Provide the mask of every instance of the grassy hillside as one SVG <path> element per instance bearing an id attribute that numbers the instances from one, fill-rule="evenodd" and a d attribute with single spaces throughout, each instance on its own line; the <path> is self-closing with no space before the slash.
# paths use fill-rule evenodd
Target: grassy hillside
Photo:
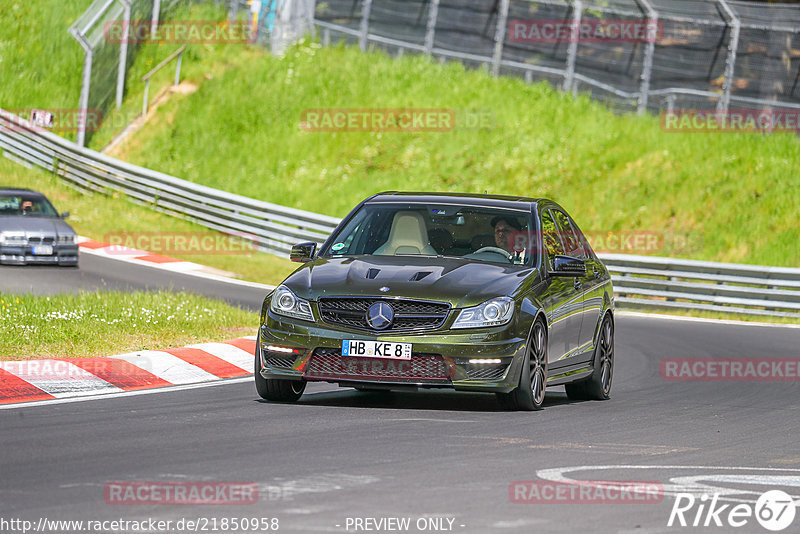
<path id="1" fill-rule="evenodd" d="M 359 200 L 374 192 L 390 189 L 483 192 L 551 197 L 563 204 L 586 231 L 647 231 L 689 232 L 696 237 L 693 248 L 660 250 L 659 254 L 712 260 L 783 265 L 800 265 L 797 221 L 800 217 L 800 179 L 797 174 L 800 146 L 791 135 L 663 133 L 656 117 L 618 116 L 585 97 L 574 99 L 543 84 L 528 85 L 517 79 L 493 78 L 479 71 L 466 71 L 459 63 L 441 65 L 418 55 L 395 60 L 379 52 L 365 54 L 347 47 L 322 48 L 317 43 L 303 43 L 281 58 L 254 54 L 246 63 L 202 84 L 198 92 L 163 106 L 162 117 L 136 136 L 123 155 L 131 161 L 204 184 L 269 201 L 333 215 L 343 215 Z M 441 108 L 478 111 L 493 118 L 492 126 L 423 133 L 357 132 L 308 132 L 299 127 L 304 109 L 339 108 Z"/>
<path id="2" fill-rule="evenodd" d="M 0 69 L 0 108 L 20 113 L 28 119 L 30 109 L 63 110 L 78 108 L 79 103 L 84 53 L 80 45 L 68 32 L 68 27 L 91 5 L 91 0 L 37 0 L 33 2 L 18 0 L 3 0 L 0 4 Z M 144 88 L 141 78 L 181 45 L 173 43 L 144 43 L 138 46 L 137 54 L 128 71 L 124 105 L 120 110 L 110 109 L 102 127 L 91 140 L 90 147 L 100 149 L 140 113 Z M 202 79 L 206 75 L 213 76 L 229 62 L 246 59 L 249 46 L 238 44 L 189 44 L 183 58 L 182 80 Z M 211 2 L 197 5 L 180 5 L 167 16 L 172 20 L 227 20 L 226 6 Z M 173 62 L 157 74 L 151 81 L 150 96 L 151 100 L 162 88 L 171 84 L 174 78 L 175 63 Z M 75 140 L 77 134 L 72 131 L 58 131 L 59 135 Z"/>

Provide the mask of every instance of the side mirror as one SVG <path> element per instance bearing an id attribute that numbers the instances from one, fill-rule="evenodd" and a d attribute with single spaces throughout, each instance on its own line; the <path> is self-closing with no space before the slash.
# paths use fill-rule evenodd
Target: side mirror
<path id="1" fill-rule="evenodd" d="M 70 212 L 66 211 L 64 212 L 62 212 L 60 216 L 62 219 L 66 219 L 70 217 Z"/>
<path id="2" fill-rule="evenodd" d="M 586 276 L 586 267 L 583 260 L 575 257 L 563 255 L 556 255 L 554 258 L 554 270 L 550 273 L 554 276 L 581 277 Z"/>
<path id="3" fill-rule="evenodd" d="M 314 242 L 305 242 L 293 246 L 291 250 L 290 257 L 291 261 L 304 263 L 312 260 L 316 250 L 317 244 Z"/>

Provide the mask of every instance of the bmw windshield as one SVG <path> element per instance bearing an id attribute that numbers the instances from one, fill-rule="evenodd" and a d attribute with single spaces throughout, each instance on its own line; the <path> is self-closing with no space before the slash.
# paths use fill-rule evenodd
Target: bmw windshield
<path id="1" fill-rule="evenodd" d="M 529 211 L 467 205 L 441 204 L 380 203 L 376 204 L 365 204 L 333 238 L 322 255 L 326 257 L 371 256 L 446 256 L 493 263 L 519 265 L 536 265 L 536 247 L 531 246 L 534 229 Z"/>
<path id="2" fill-rule="evenodd" d="M 15 194 L 9 195 L 4 195 L 0 194 L 0 216 L 23 216 L 46 217 L 58 217 L 58 213 L 45 197 L 37 195 L 19 195 Z"/>

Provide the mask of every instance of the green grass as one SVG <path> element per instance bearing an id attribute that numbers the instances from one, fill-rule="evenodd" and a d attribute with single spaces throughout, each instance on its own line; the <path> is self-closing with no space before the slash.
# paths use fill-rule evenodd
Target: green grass
<path id="1" fill-rule="evenodd" d="M 165 234 L 184 232 L 206 232 L 212 235 L 219 235 L 197 224 L 160 213 L 118 195 L 84 194 L 70 187 L 62 180 L 44 171 L 32 170 L 0 157 L 0 186 L 26 187 L 44 193 L 60 212 L 69 211 L 71 215 L 67 222 L 81 235 L 100 241 L 109 242 L 109 234 L 117 235 L 128 232 L 159 232 Z M 277 284 L 299 265 L 266 253 L 255 252 L 249 255 L 240 253 L 228 254 L 180 255 L 179 258 L 236 273 L 239 278 L 269 284 Z M 175 255 L 165 251 L 164 255 Z"/>
<path id="2" fill-rule="evenodd" d="M 28 109 L 32 108 L 53 109 L 76 108 L 79 100 L 83 59 L 83 50 L 67 30 L 90 4 L 90 0 L 38 0 L 33 2 L 21 0 L 3 0 L 0 4 L 0 68 L 0 107 L 9 110 Z"/>
<path id="3" fill-rule="evenodd" d="M 585 96 L 575 99 L 544 84 L 529 85 L 515 78 L 494 78 L 454 63 L 442 65 L 421 56 L 407 55 L 397 61 L 380 52 L 364 53 L 349 47 L 322 48 L 317 43 L 302 43 L 282 57 L 255 54 L 243 66 L 234 66 L 200 86 L 198 93 L 168 102 L 160 112 L 164 116 L 137 134 L 122 156 L 133 162 L 206 185 L 289 206 L 341 216 L 367 195 L 384 190 L 416 190 L 484 192 L 554 198 L 570 211 L 584 230 L 591 232 L 643 230 L 693 236 L 693 247 L 665 247 L 656 254 L 699 259 L 787 266 L 799 266 L 800 180 L 797 175 L 800 146 L 792 135 L 670 133 L 661 131 L 657 117 L 619 116 Z M 430 133 L 327 133 L 303 131 L 299 126 L 303 109 L 334 108 L 391 108 L 406 107 L 481 110 L 494 117 L 494 127 Z"/>
<path id="4" fill-rule="evenodd" d="M 219 341 L 253 334 L 257 326 L 257 315 L 215 300 L 191 294 L 161 291 L 157 292 L 106 292 L 69 294 L 49 297 L 0 293 L 0 358 L 8 360 L 55 357 L 93 357 L 146 349 L 159 349 L 212 340 Z"/>
<path id="5" fill-rule="evenodd" d="M 91 0 L 37 0 L 33 2 L 20 0 L 5 0 L 0 3 L 0 69 L 0 107 L 29 118 L 30 109 L 63 110 L 78 108 L 81 88 L 84 53 L 80 45 L 68 32 L 68 28 L 91 5 Z M 144 88 L 140 78 L 180 46 L 174 43 L 156 44 L 144 43 L 139 46 L 134 60 L 128 68 L 125 99 L 122 108 L 118 110 L 112 104 L 99 131 L 91 134 L 90 147 L 98 149 L 104 146 L 140 113 Z M 183 56 L 182 80 L 200 79 L 207 75 L 213 76 L 229 62 L 236 62 L 248 56 L 240 51 L 251 47 L 238 44 L 189 44 Z M 172 20 L 226 20 L 227 12 L 224 5 L 209 2 L 195 5 L 180 5 L 167 16 Z M 151 99 L 163 88 L 171 84 L 174 78 L 175 64 L 174 60 L 152 78 L 150 93 Z M 57 131 L 59 135 L 75 141 L 76 131 Z M 109 67 L 97 62 L 93 69 Z"/>

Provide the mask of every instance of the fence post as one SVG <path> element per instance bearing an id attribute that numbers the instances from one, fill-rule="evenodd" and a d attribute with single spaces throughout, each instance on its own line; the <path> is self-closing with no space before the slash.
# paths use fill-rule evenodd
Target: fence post
<path id="1" fill-rule="evenodd" d="M 643 60 L 638 107 L 638 114 L 642 115 L 646 111 L 648 102 L 650 82 L 651 78 L 653 62 L 654 48 L 658 33 L 658 14 L 648 0 L 637 0 L 644 8 L 647 12 L 647 45 Z"/>
<path id="2" fill-rule="evenodd" d="M 360 26 L 360 32 L 359 43 L 361 51 L 366 51 L 368 44 L 368 38 L 369 20 L 372 2 L 372 0 L 363 0 L 362 11 L 362 18 Z"/>
<path id="3" fill-rule="evenodd" d="M 731 89 L 738 47 L 741 23 L 739 18 L 725 0 L 718 0 L 723 10 L 730 19 L 726 22 L 731 28 L 731 34 L 728 46 L 728 54 L 726 61 L 722 91 L 722 95 L 717 104 L 717 113 L 727 111 L 729 106 Z"/>
<path id="4" fill-rule="evenodd" d="M 434 44 L 435 29 L 437 21 L 438 15 L 439 0 L 432 0 L 429 10 L 429 15 L 427 23 L 424 47 L 425 49 L 425 54 L 431 55 Z"/>
<path id="5" fill-rule="evenodd" d="M 582 15 L 582 0 L 574 0 L 573 5 L 573 13 L 570 31 L 570 43 L 569 43 L 563 90 L 568 92 L 571 88 L 573 83 L 574 77 L 577 49 L 579 37 L 579 32 Z"/>
<path id="6" fill-rule="evenodd" d="M 159 24 L 160 16 L 161 0 L 154 0 L 153 10 L 151 20 L 150 36 L 154 35 Z"/>
<path id="7" fill-rule="evenodd" d="M 70 32 L 79 43 L 84 50 L 84 60 L 81 91 L 79 101 L 79 108 L 77 130 L 77 144 L 82 147 L 85 146 L 86 128 L 88 109 L 89 94 L 91 83 L 91 75 L 93 59 L 93 53 L 91 47 L 82 34 L 70 27 Z"/>
<path id="8" fill-rule="evenodd" d="M 510 2 L 509 0 L 501 0 L 500 9 L 498 15 L 497 29 L 495 35 L 495 41 L 494 52 L 492 62 L 492 67 L 491 71 L 493 76 L 498 76 L 499 72 L 500 63 L 502 59 L 502 55 L 506 33 L 506 29 Z"/>
<path id="9" fill-rule="evenodd" d="M 229 17 L 231 22 L 235 22 L 238 18 L 239 4 L 239 0 L 230 0 L 230 4 Z"/>
<path id="10" fill-rule="evenodd" d="M 122 40 L 120 48 L 120 56 L 118 70 L 116 93 L 116 108 L 120 109 L 122 105 L 125 83 L 129 35 L 131 23 L 130 19 L 131 13 L 131 7 L 130 0 L 119 0 L 123 7 L 123 23 Z"/>

